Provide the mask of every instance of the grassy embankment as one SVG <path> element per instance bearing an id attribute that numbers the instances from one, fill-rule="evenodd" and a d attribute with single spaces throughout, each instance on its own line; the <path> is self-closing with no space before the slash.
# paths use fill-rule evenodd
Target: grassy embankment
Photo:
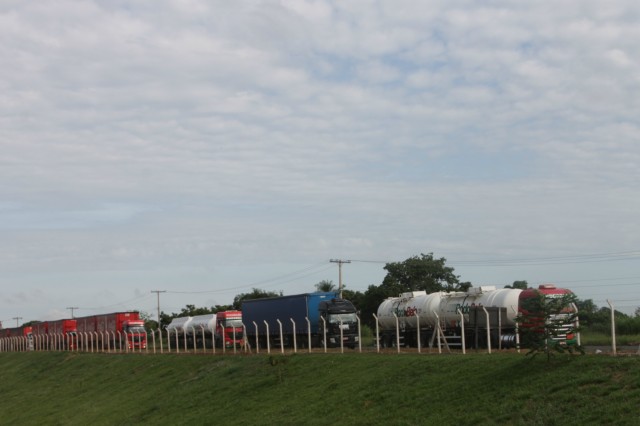
<path id="1" fill-rule="evenodd" d="M 38 353 L 0 353 L 0 424 L 15 425 L 48 424 L 119 424 L 136 424 L 369 425 L 524 424 L 528 425 L 579 424 L 640 424 L 640 358 L 636 356 L 623 357 L 593 356 L 559 357 L 549 363 L 541 357 L 533 359 L 515 353 L 454 355 L 380 354 L 320 354 L 231 356 L 213 355 L 161 355 Z"/>

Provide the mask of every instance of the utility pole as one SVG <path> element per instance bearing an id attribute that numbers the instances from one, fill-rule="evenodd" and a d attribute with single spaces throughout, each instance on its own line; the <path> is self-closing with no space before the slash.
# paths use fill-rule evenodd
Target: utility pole
<path id="1" fill-rule="evenodd" d="M 331 263 L 337 263 L 339 267 L 339 287 L 340 297 L 342 300 L 342 291 L 343 287 L 342 282 L 342 264 L 347 263 L 351 263 L 351 260 L 331 259 L 330 260 Z"/>
<path id="2" fill-rule="evenodd" d="M 21 317 L 14 317 L 11 319 L 15 319 L 16 321 L 16 327 L 20 326 L 19 325 L 19 320 L 24 319 Z"/>
<path id="3" fill-rule="evenodd" d="M 157 318 L 158 330 L 161 330 L 160 323 L 160 293 L 165 293 L 166 291 L 167 290 L 162 291 L 158 290 L 154 290 L 150 292 L 152 293 L 156 293 L 157 295 Z"/>
<path id="4" fill-rule="evenodd" d="M 74 310 L 79 309 L 78 307 L 67 307 L 66 309 L 72 310 L 71 311 L 71 317 L 73 320 L 74 316 Z"/>

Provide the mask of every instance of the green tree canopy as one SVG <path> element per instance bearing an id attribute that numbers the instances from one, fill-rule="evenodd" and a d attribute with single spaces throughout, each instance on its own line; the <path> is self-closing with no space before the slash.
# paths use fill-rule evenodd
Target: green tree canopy
<path id="1" fill-rule="evenodd" d="M 255 288 L 254 287 L 250 293 L 242 293 L 235 296 L 233 303 L 233 307 L 238 310 L 241 309 L 242 303 L 245 300 L 265 298 L 282 296 L 284 294 L 281 292 L 277 293 L 277 292 L 268 291 Z"/>
<path id="2" fill-rule="evenodd" d="M 454 268 L 445 265 L 447 259 L 443 258 L 435 259 L 432 253 L 411 257 L 402 262 L 395 262 L 387 263 L 384 268 L 388 272 L 380 286 L 370 285 L 366 291 L 359 299 L 360 304 L 356 305 L 361 311 L 363 320 L 370 324 L 374 321 L 372 315 L 376 313 L 379 305 L 385 299 L 389 297 L 396 297 L 405 292 L 424 290 L 429 293 L 441 291 L 467 290 L 472 286 L 470 282 L 460 283 L 459 277 L 454 274 Z"/>
<path id="3" fill-rule="evenodd" d="M 574 293 L 563 294 L 559 297 L 548 297 L 541 292 L 536 292 L 535 296 L 520 301 L 522 310 L 516 320 L 519 325 L 522 345 L 530 349 L 527 355 L 545 354 L 548 361 L 556 352 L 580 352 L 584 354 L 583 348 L 579 346 L 575 340 L 575 334 L 580 330 L 576 328 L 567 328 L 569 324 L 574 324 L 579 314 L 571 308 L 578 300 Z"/>
<path id="4" fill-rule="evenodd" d="M 318 283 L 314 285 L 316 289 L 317 292 L 329 292 L 336 291 L 336 287 L 331 280 L 323 280 Z"/>
<path id="5" fill-rule="evenodd" d="M 517 281 L 514 281 L 512 285 L 507 285 L 503 288 L 519 289 L 526 290 L 528 287 L 528 282 L 525 280 L 521 280 Z"/>
<path id="6" fill-rule="evenodd" d="M 386 292 L 396 296 L 404 292 L 424 290 L 430 293 L 440 291 L 451 291 L 459 289 L 459 277 L 454 274 L 454 268 L 445 266 L 446 258 L 435 259 L 432 253 L 411 257 L 402 262 L 387 263 L 384 268 L 388 272 L 385 277 L 381 286 L 385 288 Z"/>

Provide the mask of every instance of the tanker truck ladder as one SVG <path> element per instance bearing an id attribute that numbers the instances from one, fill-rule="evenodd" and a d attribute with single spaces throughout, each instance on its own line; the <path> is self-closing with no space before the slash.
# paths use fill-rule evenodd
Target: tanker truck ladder
<path id="1" fill-rule="evenodd" d="M 461 347 L 461 337 L 454 335 L 446 335 L 443 331 L 439 323 L 433 331 L 432 337 L 430 341 L 429 347 L 432 348 L 436 345 L 439 349 L 443 346 L 446 348 L 447 352 L 451 353 L 451 347 Z"/>

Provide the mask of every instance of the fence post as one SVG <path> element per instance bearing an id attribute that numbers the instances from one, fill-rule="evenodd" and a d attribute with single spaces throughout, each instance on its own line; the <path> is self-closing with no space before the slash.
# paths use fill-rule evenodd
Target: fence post
<path id="1" fill-rule="evenodd" d="M 296 327 L 295 322 L 292 317 L 290 320 L 292 322 L 293 336 L 293 345 L 294 353 L 297 353 L 297 344 L 296 331 Z"/>
<path id="2" fill-rule="evenodd" d="M 487 329 L 487 343 L 488 353 L 491 354 L 491 350 L 490 331 L 490 319 L 489 314 L 485 307 L 483 306 L 482 308 L 485 313 L 486 317 L 486 319 L 487 325 L 486 323 Z"/>
<path id="3" fill-rule="evenodd" d="M 254 321 L 252 321 L 254 325 L 256 333 L 255 336 L 256 354 L 260 353 L 259 352 L 259 336 L 258 338 L 259 333 L 258 326 L 256 322 Z"/>
<path id="4" fill-rule="evenodd" d="M 281 353 L 284 354 L 284 345 L 282 322 L 278 319 L 276 319 L 279 325 L 280 341 Z"/>
<path id="5" fill-rule="evenodd" d="M 420 328 L 420 318 L 418 314 L 416 314 L 416 319 L 417 339 L 417 343 L 418 353 L 421 353 L 421 349 Z"/>
<path id="6" fill-rule="evenodd" d="M 613 305 L 610 301 L 611 300 L 607 299 L 607 302 L 609 305 L 611 313 L 611 323 L 612 345 L 612 351 L 613 357 L 617 355 L 616 341 L 615 326 L 615 309 Z"/>
<path id="7" fill-rule="evenodd" d="M 262 321 L 264 322 L 266 327 L 267 345 L 267 353 L 270 354 L 270 341 L 269 326 L 268 322 L 265 320 Z"/>
<path id="8" fill-rule="evenodd" d="M 234 356 L 237 352 L 236 347 L 236 328 L 234 324 L 232 333 L 233 343 L 233 348 Z"/>
<path id="9" fill-rule="evenodd" d="M 438 353 L 440 354 L 442 353 L 441 346 L 441 341 L 442 337 L 439 316 L 436 311 L 433 311 L 434 315 L 436 318 L 436 327 L 435 334 L 437 337 Z"/>
<path id="10" fill-rule="evenodd" d="M 576 313 L 575 321 L 575 325 L 577 340 L 577 345 L 581 347 L 581 334 L 579 330 L 579 323 L 578 308 L 576 304 L 572 302 L 572 307 L 574 310 L 575 315 Z"/>
<path id="11" fill-rule="evenodd" d="M 326 354 L 327 350 L 327 337 L 326 326 L 326 322 L 325 318 L 321 316 L 320 318 L 322 319 L 323 323 L 323 335 L 324 351 Z"/>
<path id="12" fill-rule="evenodd" d="M 396 326 L 396 339 L 397 353 L 400 353 L 400 339 L 399 324 L 399 320 L 397 315 L 394 311 L 393 315 L 395 320 Z"/>
<path id="13" fill-rule="evenodd" d="M 312 351 L 311 331 L 310 319 L 309 321 L 308 317 L 305 317 L 306 323 L 307 321 L 308 339 L 308 350 L 310 354 Z"/>
<path id="14" fill-rule="evenodd" d="M 188 352 L 187 339 L 187 331 L 184 327 L 182 328 L 183 334 L 183 338 L 184 350 L 186 354 Z"/>
<path id="15" fill-rule="evenodd" d="M 379 326 L 378 317 L 375 315 L 377 314 L 372 314 L 375 320 L 376 330 L 376 341 L 377 351 L 379 354 L 380 350 L 380 345 L 379 330 Z"/>
<path id="16" fill-rule="evenodd" d="M 465 333 L 464 316 L 460 309 L 457 309 L 457 312 L 460 316 L 461 340 L 462 350 L 462 354 L 466 354 L 466 346 Z"/>
<path id="17" fill-rule="evenodd" d="M 361 321 L 358 315 L 356 315 L 357 322 L 358 326 L 358 335 L 359 353 L 363 352 L 362 351 L 362 342 L 361 325 Z"/>

